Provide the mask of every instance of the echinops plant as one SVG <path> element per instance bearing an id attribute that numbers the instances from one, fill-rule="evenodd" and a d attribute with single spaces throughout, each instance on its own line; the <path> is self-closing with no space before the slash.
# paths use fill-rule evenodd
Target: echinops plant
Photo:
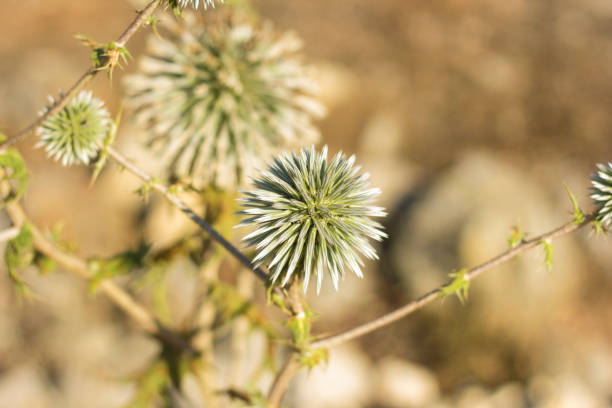
<path id="1" fill-rule="evenodd" d="M 319 153 L 313 148 L 290 154 L 280 154 L 253 182 L 254 190 L 243 192 L 246 198 L 241 199 L 244 208 L 240 213 L 248 217 L 238 225 L 254 226 L 255 230 L 242 239 L 249 246 L 254 246 L 258 252 L 253 262 L 259 264 L 266 262 L 271 272 L 270 283 L 285 286 L 294 276 L 303 280 L 303 290 L 307 289 L 311 277 L 316 277 L 318 293 L 325 271 L 328 271 L 335 289 L 343 277 L 345 268 L 352 270 L 357 276 L 362 277 L 360 254 L 369 259 L 377 259 L 376 252 L 367 239 L 381 240 L 385 235 L 380 224 L 370 218 L 386 216 L 384 209 L 372 204 L 381 190 L 369 187 L 368 174 L 359 174 L 359 167 L 354 166 L 355 157 L 346 158 L 340 151 L 330 161 L 327 157 L 327 146 Z"/>
<path id="2" fill-rule="evenodd" d="M 312 121 L 324 113 L 323 106 L 315 99 L 316 85 L 310 78 L 297 53 L 302 43 L 293 33 L 277 33 L 270 24 L 253 24 L 244 16 L 222 16 L 213 24 L 202 25 L 193 15 L 186 14 L 182 21 L 170 20 L 165 25 L 169 32 L 162 37 L 150 36 L 147 54 L 140 60 L 140 71 L 128 77 L 125 82 L 130 107 L 135 111 L 137 121 L 147 129 L 147 144 L 159 153 L 169 176 L 202 187 L 211 185 L 227 189 L 242 185 L 249 175 L 271 155 L 278 151 L 311 144 L 320 136 Z"/>

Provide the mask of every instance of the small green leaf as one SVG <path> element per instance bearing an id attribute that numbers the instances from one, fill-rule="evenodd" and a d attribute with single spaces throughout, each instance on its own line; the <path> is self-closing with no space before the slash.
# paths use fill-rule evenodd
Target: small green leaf
<path id="1" fill-rule="evenodd" d="M 545 268 L 546 266 L 547 271 L 551 271 L 554 265 L 553 258 L 553 250 L 552 241 L 549 239 L 543 239 L 541 242 L 542 246 L 543 245 L 545 257 L 544 262 Z"/>
<path id="2" fill-rule="evenodd" d="M 323 363 L 327 364 L 329 359 L 329 354 L 328 349 L 324 348 L 319 348 L 315 349 L 310 349 L 306 350 L 302 353 L 300 361 L 302 365 L 310 370 L 319 365 Z"/>
<path id="3" fill-rule="evenodd" d="M 507 239 L 510 248 L 514 248 L 524 242 L 524 233 L 521 231 L 520 226 L 516 225 L 512 227 L 512 228 L 510 236 Z"/>
<path id="4" fill-rule="evenodd" d="M 10 193 L 5 198 L 3 204 L 0 204 L 0 208 L 7 203 L 20 199 L 27 187 L 28 179 L 27 167 L 23 159 L 17 150 L 11 148 L 1 153 L 0 154 L 0 168 L 2 169 L 0 181 L 8 181 L 12 188 Z"/>
<path id="5" fill-rule="evenodd" d="M 154 188 L 154 184 L 158 184 L 161 182 L 160 179 L 156 178 L 152 178 L 146 182 L 139 188 L 135 191 L 141 198 L 145 203 L 148 202 L 150 195 L 151 192 Z"/>
<path id="6" fill-rule="evenodd" d="M 24 224 L 18 236 L 7 242 L 4 255 L 5 260 L 9 277 L 18 293 L 26 297 L 31 293 L 19 274 L 17 270 L 27 268 L 32 262 L 34 258 L 33 235 L 29 224 Z"/>
<path id="7" fill-rule="evenodd" d="M 51 258 L 37 251 L 34 259 L 34 263 L 38 266 L 40 274 L 44 275 L 55 271 L 57 267 L 57 263 Z"/>
<path id="8" fill-rule="evenodd" d="M 564 185 L 565 188 L 571 201 L 572 205 L 574 211 L 572 215 L 575 224 L 581 224 L 584 220 L 584 214 L 583 212 L 579 206 L 578 202 L 575 196 L 572 192 L 567 185 Z"/>
<path id="9" fill-rule="evenodd" d="M 134 251 L 126 251 L 107 260 L 101 259 L 92 259 L 87 263 L 92 274 L 90 281 L 90 292 L 95 293 L 102 281 L 113 277 L 127 274 L 133 269 L 143 267 L 145 258 L 150 249 L 150 245 L 143 243 Z"/>
<path id="10" fill-rule="evenodd" d="M 466 268 L 461 270 L 450 274 L 450 277 L 454 279 L 449 283 L 441 288 L 440 293 L 440 297 L 445 298 L 451 295 L 456 295 L 461 303 L 464 304 L 467 299 L 470 282 Z"/>

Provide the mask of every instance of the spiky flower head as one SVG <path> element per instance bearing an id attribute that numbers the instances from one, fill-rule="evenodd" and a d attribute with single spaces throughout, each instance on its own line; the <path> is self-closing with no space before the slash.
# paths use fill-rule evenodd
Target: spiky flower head
<path id="1" fill-rule="evenodd" d="M 313 97 L 316 90 L 314 82 L 309 79 L 297 55 L 302 42 L 292 33 L 279 34 L 268 24 L 253 26 L 240 16 L 221 16 L 214 24 L 198 25 L 193 15 L 186 15 L 182 21 L 171 20 L 167 22 L 169 33 L 162 38 L 153 35 L 148 42 L 149 52 L 141 61 L 140 73 L 128 77 L 125 83 L 130 104 L 136 111 L 136 118 L 148 128 L 148 145 L 159 152 L 171 178 L 177 178 L 200 187 L 208 185 L 229 188 L 242 184 L 266 158 L 278 151 L 310 144 L 318 139 L 318 132 L 311 120 L 323 114 L 323 108 Z"/>
<path id="2" fill-rule="evenodd" d="M 597 209 L 596 218 L 604 227 L 608 229 L 612 227 L 612 162 L 609 162 L 607 166 L 600 164 L 597 165 L 598 171 L 591 177 L 592 189 L 591 197 L 594 201 Z"/>
<path id="3" fill-rule="evenodd" d="M 55 161 L 60 160 L 63 166 L 70 165 L 75 163 L 88 164 L 91 158 L 95 157 L 103 141 L 107 135 L 113 122 L 101 99 L 93 98 L 91 91 L 81 91 L 69 102 L 65 108 L 56 115 L 44 121 L 37 131 L 40 140 L 35 147 L 44 147 L 49 157 L 53 157 Z M 49 97 L 50 107 L 45 108 L 43 114 L 56 104 L 54 97 Z"/>
<path id="4" fill-rule="evenodd" d="M 379 241 L 386 236 L 380 224 L 370 218 L 387 215 L 383 208 L 371 205 L 380 192 L 378 188 L 369 188 L 369 174 L 358 174 L 360 168 L 353 166 L 356 157 L 347 158 L 340 152 L 330 160 L 327 159 L 327 146 L 319 153 L 313 148 L 290 154 L 284 153 L 277 157 L 271 165 L 254 180 L 256 190 L 244 192 L 246 198 L 241 199 L 244 208 L 240 213 L 249 217 L 238 225 L 251 225 L 257 228 L 243 239 L 247 246 L 254 246 L 258 252 L 253 262 L 258 265 L 266 261 L 270 272 L 270 283 L 284 286 L 295 276 L 303 280 L 303 289 L 307 289 L 310 278 L 315 275 L 319 292 L 324 271 L 328 272 L 336 289 L 346 267 L 362 278 L 360 253 L 370 259 L 376 259 L 377 255 L 368 238 Z"/>
<path id="5" fill-rule="evenodd" d="M 200 0 L 178 0 L 178 4 L 183 8 L 187 6 L 187 5 L 191 5 L 193 8 L 198 9 L 200 2 Z M 215 7 L 215 0 L 201 0 L 202 4 L 205 9 L 209 7 Z M 219 0 L 219 3 L 223 3 L 224 0 Z"/>

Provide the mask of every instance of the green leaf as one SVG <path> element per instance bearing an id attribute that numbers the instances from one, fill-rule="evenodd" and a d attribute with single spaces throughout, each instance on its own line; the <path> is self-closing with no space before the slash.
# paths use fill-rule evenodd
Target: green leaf
<path id="1" fill-rule="evenodd" d="M 456 295 L 461 303 L 464 304 L 467 299 L 470 282 L 466 268 L 459 271 L 451 274 L 450 273 L 450 277 L 454 279 L 449 283 L 441 288 L 440 293 L 440 297 L 445 298 L 451 295 Z"/>
<path id="2" fill-rule="evenodd" d="M 0 181 L 7 181 L 11 186 L 11 192 L 5 197 L 4 202 L 0 207 L 7 203 L 20 199 L 27 187 L 28 179 L 27 167 L 23 159 L 17 150 L 12 148 L 0 153 L 0 168 L 2 169 Z"/>
<path id="3" fill-rule="evenodd" d="M 309 349 L 302 352 L 300 363 L 301 361 L 302 366 L 306 367 L 310 370 L 319 365 L 323 363 L 327 364 L 329 359 L 329 354 L 328 349 L 324 348 L 318 348 L 316 349 Z"/>
<path id="4" fill-rule="evenodd" d="M 310 329 L 312 324 L 313 312 L 307 309 L 304 313 L 291 317 L 286 323 L 293 335 L 295 345 L 299 348 L 303 348 L 310 342 L 311 338 L 310 333 Z"/>
<path id="5" fill-rule="evenodd" d="M 29 224 L 24 224 L 18 236 L 7 242 L 4 254 L 6 264 L 9 277 L 18 293 L 24 296 L 28 296 L 30 292 L 25 283 L 19 275 L 18 270 L 28 267 L 32 262 L 34 258 L 33 235 Z"/>
<path id="6" fill-rule="evenodd" d="M 90 292 L 95 293 L 102 281 L 113 277 L 127 274 L 133 269 L 143 267 L 145 258 L 150 249 L 150 245 L 143 243 L 134 251 L 127 251 L 106 260 L 102 259 L 93 259 L 88 262 L 89 268 L 93 275 L 90 281 Z"/>
<path id="7" fill-rule="evenodd" d="M 571 201 L 572 205 L 574 211 L 572 215 L 575 224 L 580 224 L 585 221 L 584 220 L 584 214 L 580 207 L 579 206 L 578 202 L 575 196 L 572 192 L 567 185 L 564 185 L 565 188 Z"/>
<path id="8" fill-rule="evenodd" d="M 546 266 L 547 271 L 551 271 L 554 265 L 553 258 L 553 250 L 552 241 L 549 239 L 543 239 L 541 242 L 542 246 L 543 245 L 545 257 L 544 262 L 545 268 Z"/>
<path id="9" fill-rule="evenodd" d="M 524 233 L 521 231 L 520 226 L 516 225 L 512 227 L 512 228 L 510 236 L 507 239 L 508 245 L 509 243 L 510 248 L 514 248 L 524 242 Z"/>

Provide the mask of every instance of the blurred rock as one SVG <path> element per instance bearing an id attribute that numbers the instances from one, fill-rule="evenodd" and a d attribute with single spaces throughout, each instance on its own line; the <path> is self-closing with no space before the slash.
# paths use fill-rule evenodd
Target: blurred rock
<path id="1" fill-rule="evenodd" d="M 393 358 L 386 358 L 377 364 L 375 377 L 378 384 L 376 388 L 377 396 L 377 400 L 385 406 L 401 408 L 417 407 L 428 406 L 436 401 L 439 397 L 439 386 L 436 378 L 434 374 L 426 368 L 407 361 Z"/>
<path id="2" fill-rule="evenodd" d="M 344 345 L 330 351 L 329 364 L 316 367 L 309 373 L 303 370 L 297 375 L 290 388 L 289 394 L 285 401 L 292 400 L 288 405 L 297 408 L 353 408 L 363 406 L 370 400 L 373 390 L 372 367 L 366 356 L 354 346 Z"/>
<path id="3" fill-rule="evenodd" d="M 419 295 L 444 282 L 452 271 L 477 265 L 507 249 L 512 226 L 519 226 L 526 238 L 548 230 L 568 220 L 566 203 L 550 201 L 547 189 L 536 175 L 504 161 L 501 157 L 481 152 L 474 152 L 462 156 L 457 163 L 429 182 L 426 187 L 406 199 L 405 212 L 398 213 L 391 232 L 391 253 L 394 269 L 404 283 L 406 292 L 410 297 Z M 554 242 L 554 271 L 551 275 L 545 271 L 543 249 L 536 249 L 479 277 L 470 288 L 470 301 L 487 306 L 474 311 L 474 323 L 519 339 L 528 332 L 532 335 L 543 329 L 542 322 L 570 305 L 579 295 L 581 286 L 584 282 L 578 272 L 585 261 L 576 240 L 571 236 Z M 562 189 L 561 184 L 550 188 Z"/>
<path id="4" fill-rule="evenodd" d="M 52 395 L 47 388 L 44 374 L 37 368 L 35 364 L 24 364 L 0 376 L 0 406 L 8 408 L 49 408 L 54 406 Z"/>

